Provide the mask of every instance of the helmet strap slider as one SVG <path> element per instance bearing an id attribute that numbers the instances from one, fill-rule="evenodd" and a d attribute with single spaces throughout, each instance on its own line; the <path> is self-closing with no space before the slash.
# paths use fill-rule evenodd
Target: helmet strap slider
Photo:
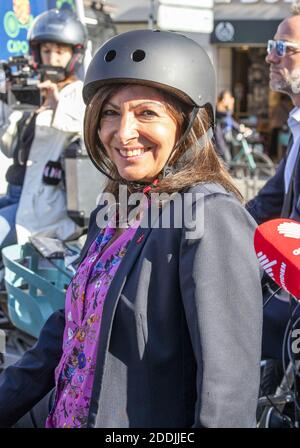
<path id="1" fill-rule="evenodd" d="M 167 177 L 170 174 L 175 174 L 178 170 L 179 172 L 181 165 L 190 157 L 188 156 L 192 154 L 192 148 L 188 148 L 185 152 L 178 160 L 175 165 L 171 166 L 170 167 L 167 163 L 164 167 L 161 174 L 161 178 Z M 200 150 L 203 149 L 207 140 L 211 140 L 213 137 L 213 132 L 212 128 L 210 128 L 198 139 L 198 143 L 200 147 Z"/>

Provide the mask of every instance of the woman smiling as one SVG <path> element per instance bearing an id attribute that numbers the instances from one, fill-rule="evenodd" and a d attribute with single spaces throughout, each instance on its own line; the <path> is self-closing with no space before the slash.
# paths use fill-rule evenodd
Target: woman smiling
<path id="1" fill-rule="evenodd" d="M 85 142 L 93 163 L 109 178 L 106 190 L 120 207 L 120 187 L 126 188 L 129 204 L 132 193 L 143 193 L 146 198 L 146 207 L 140 206 L 133 220 L 128 219 L 124 227 L 119 210 L 109 223 L 97 219 L 105 206 L 103 202 L 91 216 L 89 231 L 77 271 L 67 291 L 65 312 L 53 314 L 46 324 L 36 347 L 23 358 L 18 374 L 13 366 L 5 372 L 0 389 L 0 402 L 20 387 L 29 368 L 31 389 L 22 399 L 17 413 L 0 407 L 0 423 L 8 424 L 29 409 L 34 394 L 35 402 L 49 391 L 55 368 L 54 398 L 46 423 L 47 427 L 254 427 L 259 384 L 262 304 L 259 269 L 252 243 L 255 224 L 240 202 L 241 197 L 216 155 L 212 141 L 212 129 L 214 125 L 215 81 L 214 71 L 208 56 L 194 41 L 175 33 L 140 30 L 119 35 L 106 42 L 95 55 L 89 67 L 84 84 L 83 95 L 87 107 L 85 117 Z M 188 219 L 177 220 L 188 212 L 196 214 L 201 230 L 190 236 Z M 164 194 L 164 200 L 158 200 L 158 220 L 149 224 L 146 211 L 156 205 L 157 193 Z M 160 225 L 160 218 L 165 212 L 169 216 L 168 225 Z M 51 355 L 45 359 L 45 349 L 51 344 Z M 42 368 L 49 373 L 40 380 Z M 13 384 L 9 379 L 17 375 Z"/>

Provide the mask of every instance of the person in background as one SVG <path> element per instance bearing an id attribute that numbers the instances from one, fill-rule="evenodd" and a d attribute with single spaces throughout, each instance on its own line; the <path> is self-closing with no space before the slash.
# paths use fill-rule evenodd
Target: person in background
<path id="1" fill-rule="evenodd" d="M 41 107 L 33 112 L 13 111 L 8 117 L 7 123 L 0 129 L 0 146 L 3 153 L 14 159 L 6 174 L 8 184 L 7 195 L 0 200 L 0 249 L 17 241 L 22 244 L 28 241 L 28 236 L 41 235 L 67 239 L 78 232 L 75 223 L 67 216 L 65 191 L 63 184 L 63 168 L 60 160 L 64 149 L 72 139 L 82 133 L 84 107 L 81 94 L 82 82 L 78 80 L 75 74 L 76 67 L 81 64 L 84 53 L 86 38 L 86 30 L 76 16 L 66 10 L 50 10 L 36 17 L 28 33 L 30 52 L 37 67 L 44 70 L 45 74 L 39 85 L 43 100 Z M 55 68 L 56 76 L 51 75 L 51 67 Z"/>
<path id="2" fill-rule="evenodd" d="M 35 115 L 29 112 L 13 111 L 7 117 L 0 130 L 0 147 L 2 154 L 9 158 L 13 158 L 13 163 L 9 166 L 5 176 L 7 183 L 7 190 L 5 195 L 0 198 L 0 250 L 4 247 L 17 243 L 17 238 L 15 224 L 16 214 L 21 194 L 26 168 L 27 158 L 34 135 L 34 127 Z"/>
<path id="3" fill-rule="evenodd" d="M 281 161 L 274 176 L 270 179 L 254 198 L 247 203 L 246 207 L 249 212 L 259 224 L 271 219 L 282 217 L 289 218 L 300 221 L 300 91 L 300 6 L 295 6 L 293 15 L 283 20 L 279 25 L 273 40 L 268 41 L 266 61 L 269 66 L 270 76 L 270 86 L 271 90 L 283 93 L 289 96 L 294 106 L 289 114 L 288 125 L 291 131 L 291 136 L 286 154 Z M 262 353 L 264 358 L 270 359 L 265 370 L 264 392 L 269 393 L 274 392 L 282 376 L 282 345 L 285 331 L 294 305 L 290 306 L 288 294 L 281 292 L 274 297 L 264 309 L 263 342 Z M 274 288 L 269 287 L 265 294 L 266 299 L 271 295 Z M 300 315 L 299 307 L 295 311 L 295 321 Z"/>
<path id="4" fill-rule="evenodd" d="M 219 93 L 217 100 L 216 111 L 216 121 L 215 134 L 216 150 L 218 154 L 222 157 L 225 162 L 229 163 L 232 159 L 233 152 L 232 148 L 233 132 L 234 131 L 240 132 L 240 124 L 233 118 L 235 100 L 230 90 L 224 90 Z"/>
<path id="5" fill-rule="evenodd" d="M 224 134 L 231 132 L 234 127 L 238 128 L 238 124 L 233 117 L 235 100 L 230 90 L 224 90 L 219 93 L 217 100 L 216 111 L 216 121 L 222 121 L 224 128 Z"/>
<path id="6" fill-rule="evenodd" d="M 1 186 L 0 193 L 0 228 L 2 227 L 7 228 L 8 224 L 7 219 L 1 215 L 1 209 L 11 206 L 14 208 L 14 203 L 18 202 L 19 196 L 15 196 L 12 191 L 6 190 L 6 177 L 5 175 L 7 167 L 10 163 L 6 156 L 1 152 L 1 145 L 0 147 L 0 182 Z M 5 92 L 6 86 L 6 80 L 1 80 L 4 82 L 0 82 L 0 137 L 1 139 L 2 130 L 6 125 L 10 111 L 5 101 L 5 94 L 1 95 Z M 0 254 L 0 290 L 4 289 L 4 271 L 3 266 Z M 15 239 L 11 240 L 15 242 Z M 1 236 L 0 239 L 1 242 Z"/>
<path id="7" fill-rule="evenodd" d="M 280 159 L 285 155 L 281 151 L 279 155 L 279 142 L 280 134 L 287 125 L 287 121 L 289 116 L 289 113 L 293 107 L 289 96 L 283 93 L 279 93 L 277 102 L 271 110 L 269 119 L 270 135 L 270 142 L 268 154 L 274 161 L 280 162 Z"/>

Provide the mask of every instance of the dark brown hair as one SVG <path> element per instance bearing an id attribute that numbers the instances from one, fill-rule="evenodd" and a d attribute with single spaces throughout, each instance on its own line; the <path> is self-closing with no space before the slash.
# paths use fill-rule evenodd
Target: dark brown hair
<path id="1" fill-rule="evenodd" d="M 189 148 L 188 156 L 184 162 L 180 161 L 181 168 L 175 173 L 161 179 L 154 191 L 160 193 L 164 192 L 169 194 L 185 190 L 194 185 L 208 182 L 219 183 L 228 191 L 233 193 L 241 202 L 243 198 L 223 164 L 216 154 L 212 141 L 207 137 L 202 148 L 197 141 L 212 125 L 211 107 L 202 107 L 199 111 L 194 121 L 192 128 L 183 142 L 175 150 L 168 164 L 173 166 Z M 85 144 L 90 156 L 96 165 L 109 174 L 114 180 L 108 180 L 106 191 L 113 193 L 117 196 L 118 188 L 120 183 L 127 184 L 129 191 L 136 191 L 133 183 L 129 183 L 120 177 L 114 164 L 110 161 L 98 135 L 101 114 L 104 104 L 118 91 L 126 86 L 126 84 L 111 84 L 100 87 L 86 109 L 84 123 L 84 134 Z M 190 107 L 180 101 L 169 93 L 157 89 L 162 95 L 165 101 L 165 105 L 170 113 L 176 120 L 181 129 L 181 136 L 189 121 Z"/>

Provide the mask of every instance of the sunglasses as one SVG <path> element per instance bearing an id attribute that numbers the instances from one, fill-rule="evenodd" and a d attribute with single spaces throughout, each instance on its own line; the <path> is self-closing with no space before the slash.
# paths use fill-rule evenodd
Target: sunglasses
<path id="1" fill-rule="evenodd" d="M 285 56 L 288 49 L 296 49 L 294 50 L 300 49 L 300 44 L 285 41 L 281 40 L 268 40 L 267 47 L 267 53 L 269 54 L 274 50 L 276 51 L 275 52 L 278 57 L 282 57 Z"/>

